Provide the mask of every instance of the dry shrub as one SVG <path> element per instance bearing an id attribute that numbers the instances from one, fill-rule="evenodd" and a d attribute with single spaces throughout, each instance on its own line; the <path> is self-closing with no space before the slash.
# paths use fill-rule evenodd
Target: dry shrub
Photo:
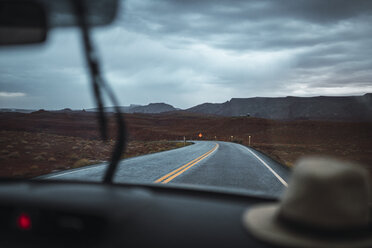
<path id="1" fill-rule="evenodd" d="M 84 159 L 80 159 L 73 164 L 73 168 L 74 166 L 75 168 L 85 166 L 91 164 L 91 161 L 87 159 L 83 158 Z"/>
<path id="2" fill-rule="evenodd" d="M 11 158 L 19 158 L 20 157 L 20 153 L 18 152 L 13 152 L 9 154 L 8 157 Z"/>
<path id="3" fill-rule="evenodd" d="M 69 158 L 73 160 L 75 160 L 79 159 L 79 156 L 76 154 L 74 153 L 70 155 Z"/>
<path id="4" fill-rule="evenodd" d="M 35 161 L 44 161 L 45 159 L 43 156 L 39 155 L 35 157 L 32 159 Z"/>
<path id="5" fill-rule="evenodd" d="M 48 149 L 51 147 L 49 143 L 44 143 L 42 144 L 43 148 Z"/>
<path id="6" fill-rule="evenodd" d="M 84 150 L 91 150 L 93 148 L 89 145 L 86 145 L 84 148 Z"/>
<path id="7" fill-rule="evenodd" d="M 0 151 L 1 154 L 9 154 L 9 151 L 4 149 Z"/>

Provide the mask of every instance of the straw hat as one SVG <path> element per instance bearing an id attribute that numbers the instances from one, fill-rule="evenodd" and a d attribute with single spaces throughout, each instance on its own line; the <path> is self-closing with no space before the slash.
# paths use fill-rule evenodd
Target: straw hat
<path id="1" fill-rule="evenodd" d="M 288 189 L 279 203 L 256 206 L 249 209 L 244 213 L 243 220 L 244 225 L 253 236 L 265 242 L 286 247 L 336 248 L 345 247 L 372 247 L 372 228 L 369 204 L 370 189 L 368 172 L 360 166 L 341 161 L 325 158 L 314 157 L 301 160 L 294 169 Z"/>

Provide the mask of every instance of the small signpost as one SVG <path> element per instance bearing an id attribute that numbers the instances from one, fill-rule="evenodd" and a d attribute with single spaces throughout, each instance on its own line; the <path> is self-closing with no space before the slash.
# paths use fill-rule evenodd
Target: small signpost
<path id="1" fill-rule="evenodd" d="M 249 135 L 248 138 L 248 145 L 251 146 L 251 135 Z"/>
<path id="2" fill-rule="evenodd" d="M 183 139 L 184 143 L 184 146 L 186 146 L 186 137 L 184 135 Z"/>

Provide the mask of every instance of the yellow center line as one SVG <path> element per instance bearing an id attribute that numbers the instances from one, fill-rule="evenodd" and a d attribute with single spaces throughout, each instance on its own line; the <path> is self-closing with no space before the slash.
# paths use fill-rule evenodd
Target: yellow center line
<path id="1" fill-rule="evenodd" d="M 187 167 L 183 169 L 177 173 L 169 177 L 162 182 L 163 183 L 167 183 L 174 179 L 176 177 L 180 175 L 196 164 L 202 160 L 210 155 L 210 154 L 215 150 L 211 151 L 207 154 L 198 160 L 191 164 Z"/>
<path id="2" fill-rule="evenodd" d="M 168 177 L 176 173 L 180 170 L 186 167 L 192 163 L 196 161 L 202 157 L 199 157 L 195 159 L 186 164 L 171 172 L 160 178 L 153 182 L 157 183 L 162 181 Z M 201 155 L 203 156 L 206 154 Z"/>
<path id="3" fill-rule="evenodd" d="M 176 177 L 180 175 L 199 162 L 207 157 L 219 147 L 219 146 L 217 143 L 212 149 L 199 157 L 193 160 L 173 171 L 154 181 L 156 183 L 167 183 L 172 180 Z"/>

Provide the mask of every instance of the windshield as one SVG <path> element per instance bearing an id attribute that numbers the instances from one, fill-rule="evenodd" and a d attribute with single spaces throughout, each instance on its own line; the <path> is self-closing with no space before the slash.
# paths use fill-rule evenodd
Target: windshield
<path id="1" fill-rule="evenodd" d="M 114 177 L 114 183 L 147 183 L 216 188 L 238 192 L 262 193 L 278 196 L 287 186 L 292 168 L 300 157 L 310 155 L 326 155 L 359 163 L 371 170 L 372 160 L 372 52 L 371 44 L 372 30 L 372 9 L 369 3 L 345 1 L 340 4 L 329 1 L 299 1 L 283 4 L 276 1 L 165 1 L 130 0 L 121 3 L 117 18 L 111 26 L 96 28 L 91 33 L 102 67 L 102 73 L 118 99 L 127 127 L 127 147 Z M 67 179 L 86 181 L 102 181 L 116 138 L 116 126 L 113 106 L 104 98 L 108 122 L 108 141 L 101 141 L 97 112 L 78 28 L 58 28 L 50 31 L 46 44 L 17 47 L 0 47 L 0 177 L 22 178 Z"/>

